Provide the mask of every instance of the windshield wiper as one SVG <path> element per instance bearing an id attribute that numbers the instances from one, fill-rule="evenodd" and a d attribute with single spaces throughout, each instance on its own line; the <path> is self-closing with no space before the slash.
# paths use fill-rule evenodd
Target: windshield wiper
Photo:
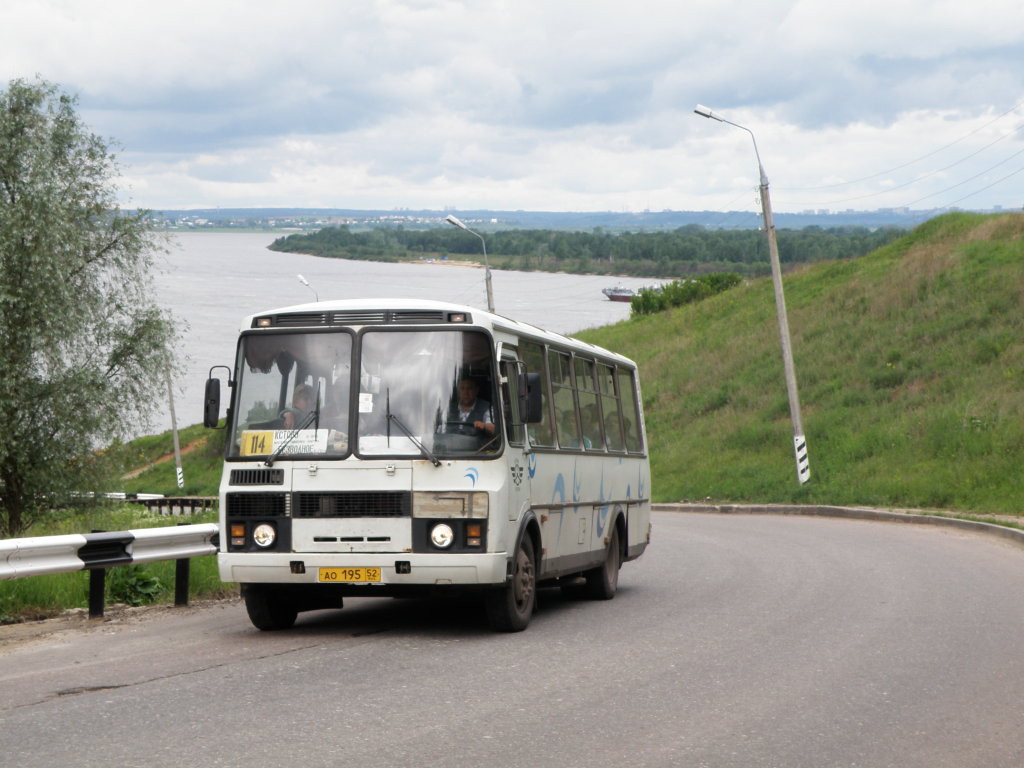
<path id="1" fill-rule="evenodd" d="M 441 462 L 434 454 L 430 452 L 403 422 L 396 415 L 392 414 L 390 407 L 390 390 L 388 389 L 386 393 L 386 408 L 387 430 L 387 436 L 390 442 L 390 425 L 393 421 L 405 434 L 433 464 L 435 467 L 440 466 Z"/>
<path id="2" fill-rule="evenodd" d="M 264 463 L 266 467 L 272 467 L 274 462 L 301 431 L 306 429 L 315 422 L 314 428 L 317 433 L 319 429 L 320 407 L 320 388 L 318 382 L 314 410 L 308 414 L 304 421 L 294 429 L 291 433 L 267 458 Z"/>

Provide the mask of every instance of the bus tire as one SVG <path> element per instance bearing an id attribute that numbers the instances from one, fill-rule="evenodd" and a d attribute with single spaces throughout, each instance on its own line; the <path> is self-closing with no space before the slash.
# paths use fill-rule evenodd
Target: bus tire
<path id="1" fill-rule="evenodd" d="M 252 624 L 261 631 L 271 631 L 287 629 L 293 626 L 296 620 L 298 611 L 291 602 L 287 593 L 275 590 L 267 585 L 247 585 L 242 590 L 247 612 Z"/>
<path id="2" fill-rule="evenodd" d="M 618 577 L 622 560 L 618 527 L 613 525 L 609 542 L 602 565 L 585 573 L 587 597 L 597 600 L 611 600 L 617 592 Z"/>
<path id="3" fill-rule="evenodd" d="M 490 625 L 495 631 L 510 632 L 518 632 L 527 628 L 535 608 L 537 584 L 533 542 L 529 534 L 524 533 L 516 554 L 510 579 L 501 587 L 488 592 L 485 599 L 486 610 Z"/>

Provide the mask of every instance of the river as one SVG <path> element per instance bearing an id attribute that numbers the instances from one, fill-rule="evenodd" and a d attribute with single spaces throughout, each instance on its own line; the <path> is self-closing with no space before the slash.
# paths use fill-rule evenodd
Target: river
<path id="1" fill-rule="evenodd" d="M 402 264 L 334 259 L 270 251 L 266 247 L 279 235 L 269 234 L 198 233 L 176 233 L 169 255 L 159 257 L 154 282 L 161 305 L 171 310 L 182 325 L 184 364 L 172 374 L 178 427 L 201 422 L 204 381 L 211 365 L 231 365 L 242 317 L 266 310 L 320 300 L 378 297 L 434 299 L 486 308 L 483 269 L 443 263 Z M 629 316 L 629 304 L 612 302 L 603 297 L 600 289 L 618 284 L 635 288 L 655 282 L 649 279 L 491 270 L 496 313 L 565 334 L 622 321 Z M 169 402 L 154 402 L 152 432 L 171 428 Z M 310 283 L 308 287 L 298 280 L 300 274 Z"/>

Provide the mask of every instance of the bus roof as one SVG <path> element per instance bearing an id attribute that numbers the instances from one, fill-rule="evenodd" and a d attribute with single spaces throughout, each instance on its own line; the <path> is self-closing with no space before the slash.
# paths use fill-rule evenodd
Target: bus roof
<path id="1" fill-rule="evenodd" d="M 377 298 L 319 301 L 273 309 L 245 317 L 240 330 L 244 332 L 260 327 L 256 322 L 262 318 L 276 318 L 269 327 L 295 329 L 304 327 L 380 325 L 384 312 L 408 313 L 417 318 L 409 323 L 423 324 L 427 313 L 467 313 L 472 319 L 473 324 L 501 332 L 578 349 L 586 349 L 602 356 L 615 359 L 631 366 L 635 365 L 629 358 L 594 345 L 520 321 L 490 313 L 482 309 L 460 304 L 423 299 L 393 298 Z M 276 322 L 282 316 L 288 318 L 288 322 Z M 391 321 L 401 325 L 401 316 Z"/>

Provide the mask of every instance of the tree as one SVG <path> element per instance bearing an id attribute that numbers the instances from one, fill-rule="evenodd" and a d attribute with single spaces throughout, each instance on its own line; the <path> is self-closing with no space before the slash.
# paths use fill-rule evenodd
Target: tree
<path id="1" fill-rule="evenodd" d="M 0 92 L 0 536 L 18 536 L 40 515 L 84 493 L 103 489 L 108 460 L 101 448 L 130 435 L 149 422 L 148 406 L 166 394 L 165 368 L 172 362 L 175 334 L 170 315 L 158 308 L 148 275 L 162 240 L 148 227 L 146 212 L 122 213 L 116 201 L 118 166 L 106 143 L 86 130 L 76 112 L 77 101 L 49 82 L 18 80 Z"/>

